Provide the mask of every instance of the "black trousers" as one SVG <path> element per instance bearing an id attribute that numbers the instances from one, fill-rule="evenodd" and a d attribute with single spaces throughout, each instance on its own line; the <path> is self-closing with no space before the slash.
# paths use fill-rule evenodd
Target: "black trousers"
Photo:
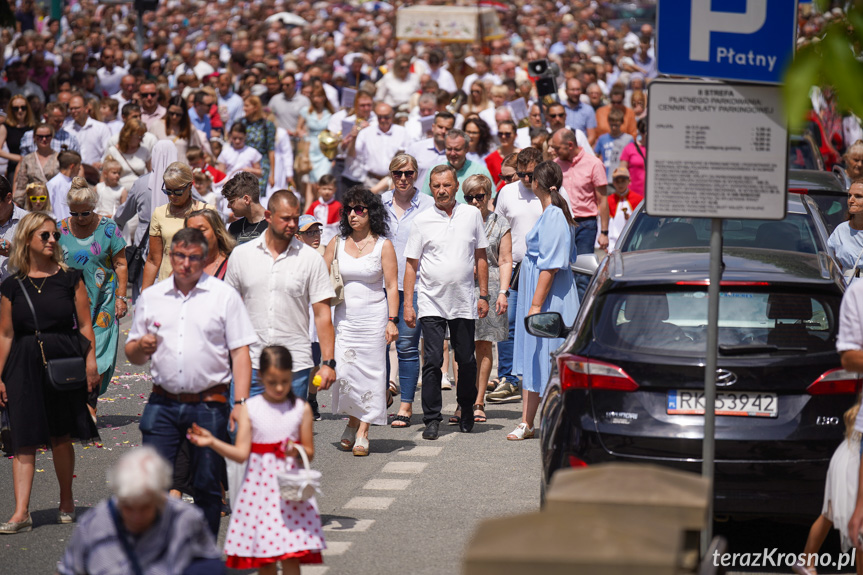
<path id="1" fill-rule="evenodd" d="M 457 398 L 462 414 L 471 412 L 477 392 L 476 384 L 477 366 L 475 356 L 475 319 L 455 319 L 449 320 L 439 317 L 424 317 L 420 319 L 424 343 L 422 378 L 422 393 L 423 423 L 427 424 L 432 421 L 441 421 L 442 398 L 441 385 L 443 358 L 443 347 L 447 326 L 450 332 L 450 344 L 453 350 L 458 369 L 456 392 Z"/>

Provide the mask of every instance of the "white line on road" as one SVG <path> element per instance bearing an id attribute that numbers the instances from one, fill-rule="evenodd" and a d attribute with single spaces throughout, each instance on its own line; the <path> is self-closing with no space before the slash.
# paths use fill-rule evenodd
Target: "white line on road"
<path id="1" fill-rule="evenodd" d="M 375 522 L 375 520 L 356 520 L 348 518 L 344 518 L 340 519 L 333 519 L 323 526 L 323 531 L 334 532 L 366 532 Z"/>
<path id="2" fill-rule="evenodd" d="M 386 510 L 391 505 L 395 498 L 379 497 L 354 497 L 345 504 L 344 509 L 358 509 L 381 510 Z"/>
<path id="3" fill-rule="evenodd" d="M 388 462 L 380 472 L 384 473 L 411 474 L 420 474 L 428 465 L 428 463 L 422 462 Z"/>
<path id="4" fill-rule="evenodd" d="M 400 455 L 410 456 L 425 457 L 433 457 L 439 455 L 443 448 L 444 447 L 422 446 L 416 446 L 410 449 L 400 452 Z"/>
<path id="5" fill-rule="evenodd" d="M 371 479 L 364 485 L 363 489 L 372 490 L 391 490 L 398 491 L 405 490 L 411 483 L 411 479 Z"/>
<path id="6" fill-rule="evenodd" d="M 327 541 L 327 548 L 322 553 L 322 555 L 327 556 L 343 555 L 351 546 L 353 542 L 339 542 Z"/>

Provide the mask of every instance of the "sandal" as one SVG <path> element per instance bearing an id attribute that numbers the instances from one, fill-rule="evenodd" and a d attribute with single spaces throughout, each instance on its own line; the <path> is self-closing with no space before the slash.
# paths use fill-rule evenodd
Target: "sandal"
<path id="1" fill-rule="evenodd" d="M 474 423 L 483 423 L 487 422 L 487 418 L 485 413 L 483 404 L 476 404 L 472 407 L 474 414 Z M 481 412 L 481 415 L 477 415 L 477 412 Z"/>
<path id="2" fill-rule="evenodd" d="M 535 429 L 529 427 L 524 421 L 516 427 L 514 431 L 507 435 L 507 440 L 513 441 L 517 441 L 526 439 L 533 438 L 535 433 Z"/>
<path id="3" fill-rule="evenodd" d="M 391 427 L 396 428 L 406 428 L 411 426 L 410 416 L 402 415 L 395 415 L 393 422 L 391 423 Z M 401 423 L 400 425 L 396 425 L 397 421 Z"/>
<path id="4" fill-rule="evenodd" d="M 449 418 L 448 423 L 451 425 L 455 425 L 459 424 L 461 420 L 460 413 L 460 409 L 461 408 L 457 409 L 454 415 Z"/>
<path id="5" fill-rule="evenodd" d="M 345 450 L 351 450 L 355 444 L 358 427 L 354 428 L 347 425 L 341 437 L 340 443 L 341 447 Z"/>
<path id="6" fill-rule="evenodd" d="M 369 441 L 368 437 L 357 437 L 352 450 L 353 456 L 367 456 L 369 453 Z"/>

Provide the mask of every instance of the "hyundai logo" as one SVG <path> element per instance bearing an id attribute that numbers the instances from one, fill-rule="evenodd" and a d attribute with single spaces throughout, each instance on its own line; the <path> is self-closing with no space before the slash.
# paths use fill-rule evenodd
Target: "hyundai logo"
<path id="1" fill-rule="evenodd" d="M 724 369 L 716 369 L 716 387 L 727 387 L 732 385 L 737 382 L 737 378 L 736 374 L 728 370 Z"/>

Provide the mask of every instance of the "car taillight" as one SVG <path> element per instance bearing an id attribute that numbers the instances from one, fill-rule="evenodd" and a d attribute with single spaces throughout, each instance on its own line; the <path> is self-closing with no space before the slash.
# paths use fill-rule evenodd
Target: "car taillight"
<path id="1" fill-rule="evenodd" d="M 586 467 L 589 465 L 584 461 L 576 456 L 570 454 L 568 457 L 568 463 L 571 468 L 577 468 Z"/>
<path id="2" fill-rule="evenodd" d="M 808 190 L 805 188 L 789 188 L 788 191 L 790 193 L 804 194 L 808 194 Z"/>
<path id="3" fill-rule="evenodd" d="M 842 369 L 837 368 L 826 372 L 808 386 L 807 391 L 810 395 L 849 394 L 855 394 L 859 392 L 861 385 L 861 380 L 859 374 Z"/>
<path id="4" fill-rule="evenodd" d="M 558 362 L 562 392 L 572 389 L 596 389 L 626 391 L 634 391 L 640 386 L 621 368 L 611 364 L 600 362 L 577 356 L 559 356 Z"/>

